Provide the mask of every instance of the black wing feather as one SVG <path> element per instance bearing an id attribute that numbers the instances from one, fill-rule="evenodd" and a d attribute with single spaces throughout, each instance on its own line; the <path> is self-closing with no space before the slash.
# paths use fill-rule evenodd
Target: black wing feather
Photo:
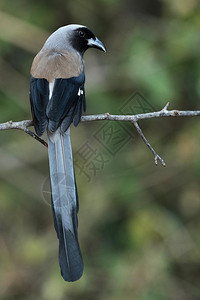
<path id="1" fill-rule="evenodd" d="M 48 80 L 39 78 L 35 78 L 31 76 L 30 87 L 30 99 L 32 115 L 35 129 L 36 132 L 39 136 L 43 134 L 46 128 L 47 124 L 46 107 L 49 100 L 49 85 Z"/>
<path id="2" fill-rule="evenodd" d="M 82 110 L 86 111 L 85 110 L 85 104 L 84 106 L 85 100 L 85 94 L 84 85 L 81 89 L 83 92 L 83 94 L 81 94 L 77 103 L 77 104 L 73 120 L 73 123 L 75 127 L 79 124 L 82 114 Z"/>
<path id="3" fill-rule="evenodd" d="M 61 130 L 66 131 L 72 122 L 77 111 L 77 107 L 83 97 L 82 93 L 79 97 L 78 93 L 79 89 L 84 89 L 84 80 L 85 82 L 84 70 L 80 75 L 76 77 L 72 77 L 68 79 L 56 79 L 55 82 L 52 96 L 47 106 L 46 113 L 49 120 L 49 131 L 54 132 L 61 124 Z M 80 116 L 81 118 L 82 111 L 79 110 Z"/>
<path id="4" fill-rule="evenodd" d="M 53 91 L 51 99 L 49 101 L 49 83 L 46 79 L 40 78 L 35 78 L 31 76 L 30 95 L 30 99 L 33 119 L 36 132 L 39 136 L 43 134 L 48 124 L 48 128 L 51 132 L 55 132 L 60 125 L 62 132 L 66 131 L 73 121 L 76 127 L 80 121 L 82 113 L 82 108 L 85 112 L 85 95 L 84 88 L 85 76 L 83 71 L 80 75 L 76 77 L 72 77 L 67 79 L 59 78 L 55 80 Z M 78 95 L 79 88 L 83 91 L 82 94 Z"/>

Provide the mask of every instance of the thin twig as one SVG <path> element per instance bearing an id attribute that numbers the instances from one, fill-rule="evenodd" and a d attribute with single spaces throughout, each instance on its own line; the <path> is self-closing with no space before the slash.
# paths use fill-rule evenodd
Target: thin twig
<path id="1" fill-rule="evenodd" d="M 166 165 L 164 161 L 156 152 L 147 140 L 144 135 L 142 131 L 137 122 L 132 122 L 136 128 L 137 131 L 145 143 L 152 152 L 154 155 L 154 160 L 156 165 L 158 165 L 158 159 L 161 163 L 163 167 L 164 166 L 165 167 Z"/>
<path id="2" fill-rule="evenodd" d="M 171 102 L 167 102 L 167 103 L 161 111 L 167 111 L 168 107 L 170 103 Z"/>
<path id="3" fill-rule="evenodd" d="M 29 135 L 35 139 L 36 140 L 43 144 L 45 147 L 48 147 L 48 143 L 44 140 L 42 139 L 37 135 L 33 132 L 26 128 L 22 129 Z"/>

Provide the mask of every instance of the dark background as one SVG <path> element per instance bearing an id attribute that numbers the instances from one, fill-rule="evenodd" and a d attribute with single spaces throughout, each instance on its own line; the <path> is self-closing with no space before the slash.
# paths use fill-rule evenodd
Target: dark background
<path id="1" fill-rule="evenodd" d="M 58 263 L 58 243 L 53 225 L 51 210 L 49 203 L 48 162 L 46 148 L 21 131 L 1 131 L 0 136 L 0 299 L 5 300 L 30 300 L 34 299 L 51 300 L 122 300 L 187 300 L 200 299 L 200 188 L 199 184 L 200 168 L 200 121 L 196 118 L 161 118 L 141 121 L 140 124 L 146 136 L 167 164 L 166 168 L 154 165 L 153 156 L 132 127 L 126 124 L 106 121 L 85 123 L 71 129 L 77 181 L 80 201 L 79 222 L 79 237 L 85 265 L 84 276 L 76 283 L 65 283 L 60 275 Z M 85 24 L 106 44 L 109 51 L 105 54 L 94 49 L 88 50 L 85 56 L 87 81 L 86 85 L 87 105 L 87 114 L 109 113 L 139 113 L 162 109 L 169 100 L 169 109 L 198 110 L 200 94 L 200 9 L 198 0 L 155 0 L 151 1 L 115 0 L 82 1 L 46 0 L 0 0 L 0 121 L 31 119 L 29 103 L 29 72 L 34 55 L 39 51 L 48 35 L 59 27 L 71 23 Z"/>

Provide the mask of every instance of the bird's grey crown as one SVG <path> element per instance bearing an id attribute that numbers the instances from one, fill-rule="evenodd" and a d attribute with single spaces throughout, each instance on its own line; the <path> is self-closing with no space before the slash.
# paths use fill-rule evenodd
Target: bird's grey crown
<path id="1" fill-rule="evenodd" d="M 51 34 L 47 40 L 46 41 L 42 49 L 43 50 L 54 49 L 59 51 L 60 50 L 74 50 L 73 46 L 71 43 L 71 38 L 75 31 L 80 28 L 87 28 L 86 26 L 82 25 L 75 24 L 71 24 L 69 25 L 68 25 L 61 27 Z"/>
<path id="2" fill-rule="evenodd" d="M 47 40 L 44 45 L 41 51 L 46 50 L 50 50 L 54 49 L 56 53 L 57 52 L 68 51 L 73 51 L 80 55 L 82 58 L 84 53 L 87 49 L 91 47 L 99 49 L 105 52 L 106 52 L 106 49 L 104 45 L 94 34 L 88 27 L 81 25 L 76 24 L 72 24 L 70 25 L 64 26 L 55 31 Z"/>

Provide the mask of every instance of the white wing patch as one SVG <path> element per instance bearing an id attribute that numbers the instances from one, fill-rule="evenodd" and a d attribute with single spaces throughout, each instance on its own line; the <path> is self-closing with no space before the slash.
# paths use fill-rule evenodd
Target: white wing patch
<path id="1" fill-rule="evenodd" d="M 79 88 L 78 95 L 79 96 L 83 94 L 84 93 L 82 89 Z"/>
<path id="2" fill-rule="evenodd" d="M 51 82 L 49 82 L 49 101 L 51 99 L 53 92 L 54 84 L 55 80 Z"/>

